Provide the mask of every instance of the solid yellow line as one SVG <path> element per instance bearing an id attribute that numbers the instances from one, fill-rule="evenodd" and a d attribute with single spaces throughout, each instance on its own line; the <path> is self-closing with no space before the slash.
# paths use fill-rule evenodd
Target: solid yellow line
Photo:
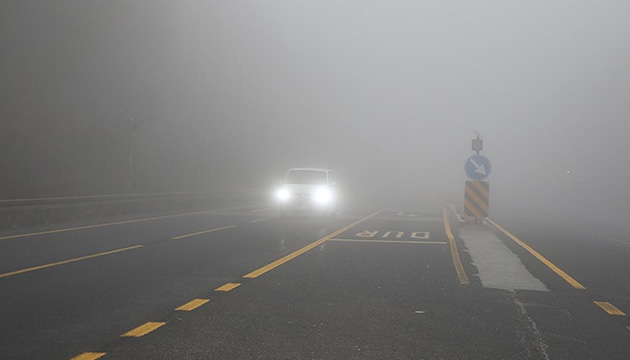
<path id="1" fill-rule="evenodd" d="M 609 314 L 611 315 L 620 316 L 625 316 L 625 313 L 623 312 L 612 304 L 608 302 L 601 302 L 595 301 L 593 302 Z"/>
<path id="2" fill-rule="evenodd" d="M 172 238 L 174 240 L 182 239 L 185 238 L 199 235 L 213 232 L 226 229 L 235 227 L 235 225 L 228 225 L 230 226 L 226 226 L 212 229 L 198 232 L 194 233 L 177 236 Z"/>
<path id="3" fill-rule="evenodd" d="M 463 267 L 456 243 L 453 235 L 451 229 L 446 210 L 442 205 L 442 212 L 444 225 L 449 244 L 453 262 L 459 279 L 460 284 L 465 285 L 469 285 L 469 280 L 467 275 Z"/>
<path id="4" fill-rule="evenodd" d="M 293 259 L 318 246 L 340 234 L 375 216 L 384 210 L 382 209 L 340 229 L 322 238 L 299 249 L 273 262 L 258 269 L 243 276 L 245 278 L 256 278 L 281 265 Z"/>
<path id="5" fill-rule="evenodd" d="M 141 337 L 159 328 L 164 325 L 165 325 L 165 322 L 148 322 L 120 336 L 123 337 Z"/>
<path id="6" fill-rule="evenodd" d="M 266 217 L 268 218 L 264 218 L 248 221 L 251 223 L 255 223 L 264 221 L 269 220 L 274 218 L 272 217 Z"/>
<path id="7" fill-rule="evenodd" d="M 175 309 L 177 311 L 191 311 L 201 306 L 210 301 L 209 299 L 195 299 Z"/>
<path id="8" fill-rule="evenodd" d="M 0 274 L 0 278 L 12 276 L 24 273 L 38 270 L 70 263 L 88 259 L 103 256 L 125 251 L 143 247 L 145 245 L 138 245 L 109 251 L 80 257 L 61 261 L 33 267 L 14 271 L 6 273 Z"/>
<path id="9" fill-rule="evenodd" d="M 107 354 L 105 353 L 89 352 L 85 352 L 69 360 L 95 360 L 100 358 Z"/>
<path id="10" fill-rule="evenodd" d="M 211 210 L 200 211 L 188 213 L 177 214 L 154 217 L 122 221 L 99 224 L 76 227 L 29 233 L 12 235 L 0 237 L 0 240 L 19 238 L 26 237 L 72 231 L 95 228 L 117 225 L 134 223 L 176 217 L 201 214 L 210 214 L 215 212 L 245 208 L 251 208 L 259 205 L 251 205 L 249 206 L 245 206 Z"/>
<path id="11" fill-rule="evenodd" d="M 378 243 L 395 243 L 418 244 L 443 244 L 441 245 L 448 244 L 445 242 L 440 242 L 418 241 L 411 241 L 389 240 L 377 240 L 357 239 L 331 239 L 328 241 L 341 242 L 355 242 Z"/>
<path id="12" fill-rule="evenodd" d="M 215 289 L 215 291 L 219 291 L 226 292 L 234 289 L 241 285 L 240 283 L 226 283 L 220 287 Z"/>
<path id="13" fill-rule="evenodd" d="M 501 231 L 526 250 L 548 267 L 572 286 L 577 289 L 585 290 L 585 287 L 569 275 L 555 265 L 531 247 L 522 241 L 517 237 L 494 221 L 487 217 L 488 222 Z"/>

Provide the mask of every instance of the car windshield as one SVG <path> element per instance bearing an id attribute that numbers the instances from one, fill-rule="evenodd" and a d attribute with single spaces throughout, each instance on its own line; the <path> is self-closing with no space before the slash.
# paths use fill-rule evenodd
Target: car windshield
<path id="1" fill-rule="evenodd" d="M 327 183 L 327 177 L 325 171 L 313 170 L 291 170 L 286 174 L 285 184 L 310 184 L 323 185 Z"/>

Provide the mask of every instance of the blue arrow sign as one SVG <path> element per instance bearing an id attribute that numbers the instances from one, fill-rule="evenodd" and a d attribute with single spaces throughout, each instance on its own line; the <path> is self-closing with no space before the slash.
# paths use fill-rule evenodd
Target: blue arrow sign
<path id="1" fill-rule="evenodd" d="M 472 155 L 467 161 L 465 165 L 465 171 L 468 177 L 473 180 L 483 180 L 487 178 L 490 173 L 491 169 L 491 165 L 489 159 L 482 155 Z"/>

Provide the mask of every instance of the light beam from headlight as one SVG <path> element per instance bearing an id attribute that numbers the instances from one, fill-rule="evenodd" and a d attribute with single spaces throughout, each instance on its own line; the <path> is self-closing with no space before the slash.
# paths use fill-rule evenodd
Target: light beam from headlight
<path id="1" fill-rule="evenodd" d="M 316 203 L 321 204 L 326 204 L 332 201 L 333 195 L 330 189 L 326 188 L 321 188 L 316 191 L 314 195 L 314 199 Z"/>
<path id="2" fill-rule="evenodd" d="M 276 193 L 276 198 L 280 201 L 284 202 L 290 199 L 290 194 L 288 190 L 284 189 L 279 189 Z"/>

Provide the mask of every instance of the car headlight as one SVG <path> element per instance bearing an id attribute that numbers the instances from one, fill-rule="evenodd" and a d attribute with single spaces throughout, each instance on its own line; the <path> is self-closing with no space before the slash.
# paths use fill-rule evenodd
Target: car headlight
<path id="1" fill-rule="evenodd" d="M 325 204 L 331 202 L 333 198 L 333 195 L 331 190 L 327 188 L 322 188 L 317 190 L 314 194 L 314 199 L 316 203 L 321 204 Z"/>
<path id="2" fill-rule="evenodd" d="M 276 198 L 280 201 L 285 201 L 289 200 L 290 196 L 290 194 L 288 190 L 284 189 L 279 189 L 276 194 Z"/>

